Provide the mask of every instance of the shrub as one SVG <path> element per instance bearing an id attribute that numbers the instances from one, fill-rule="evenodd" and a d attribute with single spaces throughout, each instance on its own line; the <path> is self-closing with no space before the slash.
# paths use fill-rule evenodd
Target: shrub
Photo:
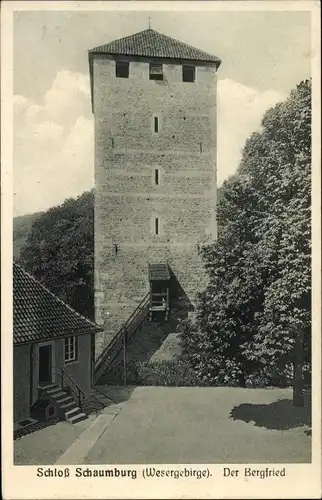
<path id="1" fill-rule="evenodd" d="M 183 360 L 175 359 L 170 361 L 149 362 L 129 361 L 127 368 L 127 376 L 128 382 L 139 385 L 154 386 L 194 386 L 199 385 L 196 377 L 194 373 Z"/>

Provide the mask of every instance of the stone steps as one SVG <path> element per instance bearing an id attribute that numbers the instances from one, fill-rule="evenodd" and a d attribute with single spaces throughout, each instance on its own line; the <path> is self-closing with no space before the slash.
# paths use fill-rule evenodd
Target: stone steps
<path id="1" fill-rule="evenodd" d="M 43 386 L 40 388 L 49 398 L 55 405 L 57 407 L 59 415 L 63 417 L 66 421 L 72 424 L 79 422 L 87 418 L 87 416 L 81 409 L 70 395 L 66 391 L 62 389 L 56 384 L 51 384 L 47 386 Z"/>

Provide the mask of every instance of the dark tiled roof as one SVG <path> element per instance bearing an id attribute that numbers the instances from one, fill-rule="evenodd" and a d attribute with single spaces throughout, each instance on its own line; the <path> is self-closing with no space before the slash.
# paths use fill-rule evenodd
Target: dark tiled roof
<path id="1" fill-rule="evenodd" d="M 90 54 L 94 53 L 98 53 L 116 55 L 139 56 L 144 57 L 189 60 L 203 62 L 213 62 L 219 67 L 221 60 L 217 57 L 192 46 L 158 32 L 152 29 L 148 29 L 138 33 L 116 40 L 90 50 Z"/>
<path id="2" fill-rule="evenodd" d="M 165 263 L 159 263 L 157 264 L 149 264 L 149 280 L 151 281 L 166 280 L 170 280 L 170 273 L 168 265 Z"/>
<path id="3" fill-rule="evenodd" d="M 29 274 L 18 265 L 14 263 L 13 268 L 13 336 L 14 344 L 19 344 L 29 342 L 34 342 L 71 335 L 86 334 L 91 334 L 100 331 L 100 328 L 92 322 L 78 313 L 53 294 Z"/>

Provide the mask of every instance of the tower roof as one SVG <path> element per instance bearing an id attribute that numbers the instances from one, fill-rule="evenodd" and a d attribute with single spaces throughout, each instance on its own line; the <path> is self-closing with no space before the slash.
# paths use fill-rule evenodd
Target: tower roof
<path id="1" fill-rule="evenodd" d="M 115 55 L 138 56 L 156 58 L 171 59 L 190 60 L 194 61 L 215 63 L 218 68 L 222 60 L 217 57 L 201 50 L 149 28 L 145 30 L 123 38 L 112 41 L 104 45 L 92 49 L 88 52 L 91 54 L 97 53 Z"/>

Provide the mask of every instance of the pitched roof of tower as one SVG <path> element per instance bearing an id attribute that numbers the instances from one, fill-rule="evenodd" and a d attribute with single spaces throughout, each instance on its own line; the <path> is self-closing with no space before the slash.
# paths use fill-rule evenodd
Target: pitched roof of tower
<path id="1" fill-rule="evenodd" d="M 90 54 L 98 53 L 116 55 L 136 56 L 171 59 L 190 60 L 202 62 L 213 62 L 219 67 L 221 60 L 217 57 L 213 55 L 175 39 L 149 28 L 145 30 L 123 38 L 115 40 L 103 45 L 97 47 L 90 50 Z"/>
<path id="2" fill-rule="evenodd" d="M 37 342 L 50 339 L 81 334 L 95 334 L 101 330 L 97 325 L 77 312 L 48 290 L 39 282 L 21 267 L 14 262 L 13 269 L 13 338 L 14 344 L 18 344 L 32 342 Z"/>

